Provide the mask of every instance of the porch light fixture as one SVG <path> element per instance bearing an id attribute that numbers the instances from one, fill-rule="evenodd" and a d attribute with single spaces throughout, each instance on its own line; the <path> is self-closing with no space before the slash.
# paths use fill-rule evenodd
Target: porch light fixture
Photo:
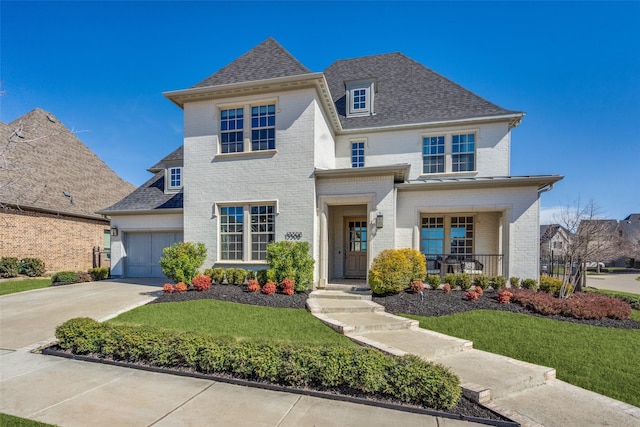
<path id="1" fill-rule="evenodd" d="M 378 213 L 376 217 L 376 222 L 375 220 L 376 228 L 379 229 L 383 228 L 383 217 L 382 213 Z"/>
<path id="2" fill-rule="evenodd" d="M 110 232 L 111 230 L 111 236 L 118 236 L 118 228 L 114 226 L 115 227 L 111 227 Z"/>

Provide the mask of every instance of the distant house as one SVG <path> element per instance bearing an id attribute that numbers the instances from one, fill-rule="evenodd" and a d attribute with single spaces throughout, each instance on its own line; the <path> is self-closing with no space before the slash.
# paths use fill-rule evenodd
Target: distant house
<path id="1" fill-rule="evenodd" d="M 570 231 L 559 224 L 551 224 L 547 225 L 540 225 L 540 254 L 541 258 L 546 259 L 550 257 L 564 257 L 567 253 L 569 247 L 571 235 Z"/>
<path id="2" fill-rule="evenodd" d="M 108 255 L 100 261 L 109 265 L 108 252 L 110 245 L 110 220 L 96 211 L 121 199 L 136 188 L 123 180 L 103 162 L 52 114 L 38 108 L 8 124 L 0 123 L 0 257 L 34 257 L 42 259 L 48 271 L 73 270 L 86 270 L 94 265 L 93 248 L 98 247 Z"/>
<path id="3" fill-rule="evenodd" d="M 536 278 L 539 273 L 539 196 L 563 178 L 558 175 L 511 176 L 510 171 L 511 130 L 519 125 L 525 113 L 499 107 L 402 54 L 392 53 L 336 61 L 322 72 L 311 72 L 271 37 L 194 86 L 163 94 L 184 111 L 184 146 L 150 169 L 154 177 L 122 201 L 99 212 L 112 217 L 112 225 L 120 231 L 113 241 L 112 276 L 162 275 L 156 265 L 163 246 L 179 240 L 205 243 L 209 253 L 204 267 L 216 266 L 264 269 L 267 244 L 277 240 L 308 241 L 315 262 L 314 287 L 349 278 L 366 279 L 372 261 L 383 249 L 411 247 L 424 253 L 429 274 L 456 272 Z"/>
<path id="4" fill-rule="evenodd" d="M 616 259 L 616 266 L 620 265 L 622 261 L 624 261 L 624 265 L 633 267 L 640 268 L 640 214 L 636 213 L 628 216 L 623 220 L 619 221 L 619 226 L 621 234 L 626 243 L 626 255 L 624 260 L 620 259 Z M 628 261 L 633 258 L 633 266 Z"/>

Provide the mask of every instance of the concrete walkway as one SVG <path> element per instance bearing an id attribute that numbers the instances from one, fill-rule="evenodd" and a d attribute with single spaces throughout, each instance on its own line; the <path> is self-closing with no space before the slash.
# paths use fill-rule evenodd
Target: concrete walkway
<path id="1" fill-rule="evenodd" d="M 308 309 L 323 322 L 357 342 L 396 355 L 413 354 L 448 367 L 461 379 L 464 395 L 526 426 L 569 427 L 602 426 L 640 426 L 640 408 L 594 393 L 555 379 L 555 370 L 549 367 L 543 367 L 474 349 L 471 342 L 418 328 L 417 322 L 385 313 L 383 307 L 372 302 L 370 292 L 331 289 L 312 292 L 307 302 Z"/>
<path id="2" fill-rule="evenodd" d="M 478 424 L 448 418 L 425 415 L 301 395 L 228 384 L 209 380 L 191 378 L 47 356 L 28 351 L 52 339 L 56 325 L 74 317 L 85 316 L 103 320 L 153 299 L 161 291 L 156 281 L 105 281 L 34 290 L 0 297 L 0 412 L 65 427 L 106 426 L 330 426 L 367 426 L 466 427 Z"/>

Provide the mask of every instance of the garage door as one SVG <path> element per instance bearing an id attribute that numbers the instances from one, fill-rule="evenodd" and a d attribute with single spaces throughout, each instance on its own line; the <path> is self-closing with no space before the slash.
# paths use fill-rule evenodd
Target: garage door
<path id="1" fill-rule="evenodd" d="M 125 277 L 164 277 L 160 266 L 159 261 L 163 253 L 163 249 L 183 240 L 183 233 L 179 232 L 151 232 L 147 233 L 125 233 L 125 240 L 126 259 L 125 268 Z"/>

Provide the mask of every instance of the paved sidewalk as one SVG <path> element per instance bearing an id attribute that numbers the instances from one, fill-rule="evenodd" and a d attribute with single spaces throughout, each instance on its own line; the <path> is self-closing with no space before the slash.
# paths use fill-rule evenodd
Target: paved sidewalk
<path id="1" fill-rule="evenodd" d="M 351 403 L 166 374 L 155 373 L 96 363 L 84 362 L 32 353 L 28 351 L 53 337 L 55 326 L 73 317 L 86 316 L 102 320 L 153 299 L 160 289 L 155 281 L 104 281 L 42 289 L 0 297 L 0 412 L 65 427 L 106 426 L 269 426 L 277 427 L 310 426 L 367 426 L 466 427 L 480 424 Z"/>
<path id="2" fill-rule="evenodd" d="M 607 426 L 625 427 L 640 426 L 640 408 L 594 393 L 555 379 L 555 369 L 539 366 L 490 353 L 473 349 L 471 342 L 422 329 L 404 319 L 381 311 L 381 306 L 371 302 L 370 292 L 323 290 L 313 292 L 307 302 L 308 309 L 318 318 L 336 330 L 345 334 L 355 341 L 395 355 L 414 354 L 431 361 L 445 365 L 460 378 L 464 394 L 470 398 L 483 404 L 525 426 L 568 427 Z M 400 329 L 399 324 L 404 324 L 406 329 Z"/>
<path id="3" fill-rule="evenodd" d="M 595 288 L 640 294 L 640 281 L 635 280 L 640 276 L 640 272 L 637 273 L 621 273 L 596 275 L 588 274 L 586 280 L 587 286 Z"/>

